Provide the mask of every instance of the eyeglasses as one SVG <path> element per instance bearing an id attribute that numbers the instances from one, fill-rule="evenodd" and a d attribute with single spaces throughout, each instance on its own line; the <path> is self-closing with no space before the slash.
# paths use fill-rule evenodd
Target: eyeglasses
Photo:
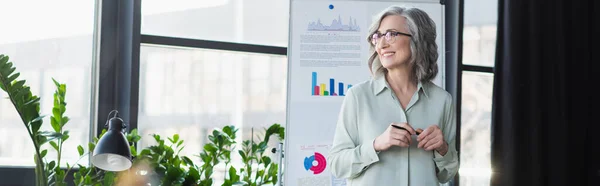
<path id="1" fill-rule="evenodd" d="M 412 35 L 405 33 L 399 32 L 389 31 L 384 34 L 378 33 L 379 32 L 373 33 L 373 35 L 371 37 L 371 42 L 373 45 L 377 45 L 377 44 L 382 37 L 385 38 L 386 42 L 389 44 L 391 44 L 395 42 L 396 38 L 396 36 L 401 35 L 412 37 Z"/>

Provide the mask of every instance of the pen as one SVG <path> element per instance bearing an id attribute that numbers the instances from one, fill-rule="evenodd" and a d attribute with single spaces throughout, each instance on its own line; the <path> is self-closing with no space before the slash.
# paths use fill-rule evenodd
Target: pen
<path id="1" fill-rule="evenodd" d="M 395 125 L 391 125 L 395 128 L 405 130 L 405 131 L 410 133 L 406 128 Z M 418 136 L 422 131 L 421 129 L 417 129 L 417 131 L 415 131 Z"/>

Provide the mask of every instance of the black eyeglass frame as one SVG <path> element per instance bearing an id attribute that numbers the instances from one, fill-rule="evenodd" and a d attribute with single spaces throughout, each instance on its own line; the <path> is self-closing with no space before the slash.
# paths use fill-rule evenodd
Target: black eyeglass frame
<path id="1" fill-rule="evenodd" d="M 377 45 L 378 40 L 385 37 L 388 33 L 391 34 L 390 40 L 392 40 L 392 38 L 397 36 L 400 35 L 406 36 L 412 38 L 412 35 L 410 34 L 405 33 L 396 31 L 389 31 L 383 34 L 382 34 L 378 32 L 371 34 L 370 40 L 371 44 L 376 45 Z M 378 38 L 376 40 L 374 37 L 376 34 Z M 386 42 L 389 42 L 388 40 L 386 38 Z M 390 42 L 390 43 L 394 43 L 392 42 Z M 395 43 L 395 38 L 394 41 Z"/>

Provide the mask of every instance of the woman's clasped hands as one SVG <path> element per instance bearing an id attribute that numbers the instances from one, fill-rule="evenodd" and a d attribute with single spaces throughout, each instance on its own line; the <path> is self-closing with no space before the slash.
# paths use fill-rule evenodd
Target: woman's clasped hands
<path id="1" fill-rule="evenodd" d="M 441 130 L 437 125 L 432 125 L 424 130 L 420 129 L 415 129 L 407 123 L 403 122 L 404 123 L 393 123 L 380 135 L 374 140 L 373 144 L 376 151 L 383 151 L 387 150 L 393 146 L 405 147 L 409 147 L 412 142 L 412 135 L 418 135 L 416 139 L 418 143 L 417 147 L 423 149 L 427 151 L 435 150 L 442 155 L 444 155 L 448 148 L 447 144 L 444 140 L 443 132 Z"/>

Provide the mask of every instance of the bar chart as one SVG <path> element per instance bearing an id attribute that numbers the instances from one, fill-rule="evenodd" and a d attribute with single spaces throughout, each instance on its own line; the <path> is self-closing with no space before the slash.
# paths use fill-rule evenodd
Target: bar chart
<path id="1" fill-rule="evenodd" d="M 329 78 L 329 82 L 323 83 L 318 83 L 317 80 L 318 76 L 317 72 L 312 72 L 312 78 L 311 95 L 314 96 L 345 96 L 345 89 L 346 91 L 353 86 L 350 84 L 345 85 L 344 82 L 340 81 L 336 82 L 337 81 L 333 78 Z"/>

